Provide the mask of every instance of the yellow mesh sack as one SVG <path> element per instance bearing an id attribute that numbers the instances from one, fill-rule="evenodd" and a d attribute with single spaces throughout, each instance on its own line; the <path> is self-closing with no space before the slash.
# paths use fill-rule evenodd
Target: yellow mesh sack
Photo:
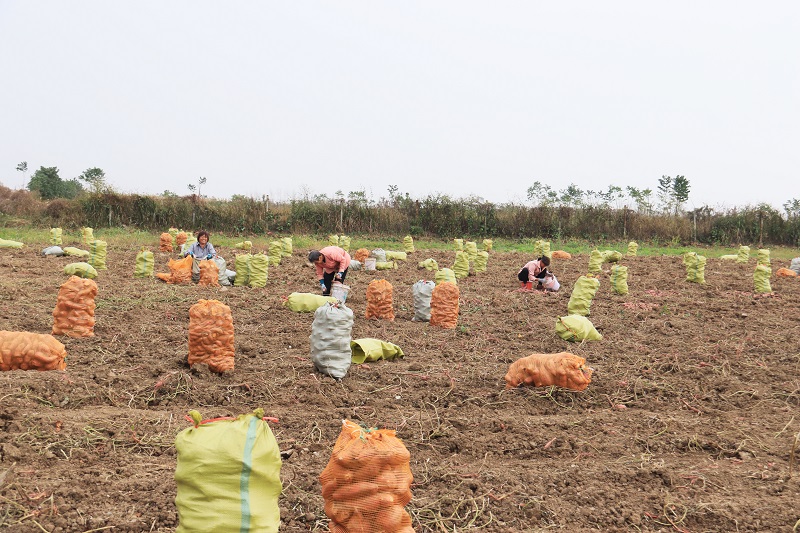
<path id="1" fill-rule="evenodd" d="M 407 253 L 414 253 L 415 249 L 413 240 L 412 236 L 408 235 L 403 238 L 404 251 Z"/>
<path id="2" fill-rule="evenodd" d="M 84 227 L 81 231 L 81 243 L 87 245 L 95 239 L 93 233 L 93 228 L 89 227 Z"/>
<path id="3" fill-rule="evenodd" d="M 100 240 L 94 240 L 89 244 L 90 250 L 90 256 L 87 262 L 97 270 L 107 270 L 106 262 L 107 254 L 107 242 Z"/>
<path id="4" fill-rule="evenodd" d="M 758 264 L 754 271 L 754 287 L 756 293 L 768 293 L 772 292 L 770 283 L 771 269 L 768 265 Z"/>
<path id="5" fill-rule="evenodd" d="M 93 329 L 95 322 L 94 314 L 96 306 L 95 299 L 98 292 L 97 284 L 93 280 L 81 278 L 77 276 L 71 276 L 59 289 L 56 306 L 53 312 L 54 322 L 52 330 L 52 335 L 66 335 L 70 337 L 89 337 L 94 336 Z"/>
<path id="6" fill-rule="evenodd" d="M 367 302 L 365 318 L 373 318 L 390 320 L 394 320 L 395 316 L 393 308 L 393 288 L 390 282 L 384 279 L 377 279 L 370 282 L 367 288 L 366 296 Z"/>
<path id="7" fill-rule="evenodd" d="M 317 294 L 293 292 L 289 295 L 284 302 L 284 306 L 295 312 L 315 312 L 316 309 L 327 303 L 333 303 L 337 302 L 337 298 L 330 296 L 322 296 Z"/>
<path id="8" fill-rule="evenodd" d="M 484 251 L 489 252 L 491 252 L 493 247 L 493 240 L 491 239 L 484 239 L 482 242 L 484 249 Z"/>
<path id="9" fill-rule="evenodd" d="M 454 263 L 452 269 L 457 279 L 463 279 L 469 276 L 469 258 L 467 253 L 463 251 L 457 251 Z"/>
<path id="10" fill-rule="evenodd" d="M 276 266 L 280 265 L 281 260 L 282 256 L 282 245 L 280 241 L 270 241 L 268 250 L 269 260 L 269 266 Z"/>
<path id="11" fill-rule="evenodd" d="M 24 332 L 0 331 L 0 371 L 23 370 L 64 370 L 66 366 L 65 359 L 67 354 L 64 345 L 51 335 Z"/>
<path id="12" fill-rule="evenodd" d="M 629 291 L 627 282 L 628 278 L 628 266 L 614 265 L 611 269 L 611 286 L 615 293 L 622 295 L 627 295 Z"/>
<path id="13" fill-rule="evenodd" d="M 339 246 L 347 252 L 349 252 L 350 247 L 351 243 L 351 238 L 347 236 L 343 235 L 339 236 Z"/>
<path id="14" fill-rule="evenodd" d="M 423 268 L 430 271 L 434 271 L 438 270 L 438 264 L 436 260 L 432 258 L 428 258 L 418 263 L 418 268 Z"/>
<path id="15" fill-rule="evenodd" d="M 443 268 L 436 271 L 435 275 L 434 280 L 437 285 L 445 281 L 455 283 L 457 282 L 455 274 L 451 269 L 447 268 Z"/>
<path id="16" fill-rule="evenodd" d="M 381 430 L 374 428 L 364 428 L 349 420 L 343 420 L 341 432 L 333 448 L 330 460 L 320 475 L 325 513 L 331 520 L 330 529 L 331 533 L 413 533 L 412 520 L 404 508 L 413 496 L 410 489 L 413 478 L 410 467 L 410 453 L 393 430 Z"/>
<path id="17" fill-rule="evenodd" d="M 600 251 L 594 248 L 591 253 L 589 261 L 588 272 L 590 274 L 597 274 L 601 272 L 602 268 L 603 261 L 603 257 Z"/>
<path id="18" fill-rule="evenodd" d="M 135 262 L 135 266 L 134 277 L 139 278 L 152 277 L 154 272 L 154 254 L 150 251 L 144 248 L 142 248 L 137 254 Z"/>
<path id="19" fill-rule="evenodd" d="M 489 253 L 485 251 L 481 251 L 476 253 L 476 257 L 474 261 L 474 273 L 484 273 L 487 269 Z"/>
<path id="20" fill-rule="evenodd" d="M 56 246 L 62 246 L 62 238 L 63 232 L 62 228 L 58 227 L 59 228 L 51 228 L 50 233 L 50 244 Z"/>
<path id="21" fill-rule="evenodd" d="M 568 305 L 568 314 L 574 315 L 589 316 L 591 304 L 600 284 L 599 279 L 589 276 L 580 276 L 575 283 Z"/>
<path id="22" fill-rule="evenodd" d="M 737 253 L 737 263 L 745 263 L 749 262 L 750 250 L 749 246 L 740 245 L 739 249 Z"/>
<path id="23" fill-rule="evenodd" d="M 281 238 L 282 248 L 282 257 L 291 257 L 293 250 L 293 244 L 292 237 Z"/>
<path id="24" fill-rule="evenodd" d="M 212 372 L 220 373 L 234 369 L 234 330 L 232 316 L 230 308 L 222 302 L 215 300 L 200 300 L 189 309 L 190 318 L 189 331 L 189 349 L 188 362 L 190 366 L 200 363 L 206 363 Z"/>
<path id="25" fill-rule="evenodd" d="M 432 292 L 430 305 L 431 309 L 430 324 L 447 329 L 454 329 L 457 325 L 459 309 L 459 300 L 460 292 L 458 286 L 451 282 L 443 282 L 435 286 Z"/>
<path id="26" fill-rule="evenodd" d="M 194 426 L 181 431 L 176 437 L 177 465 L 175 471 L 177 490 L 175 501 L 179 517 L 179 523 L 176 533 L 217 533 L 228 532 L 251 533 L 277 533 L 280 525 L 279 496 L 282 490 L 280 478 L 281 459 L 278 443 L 263 416 L 265 412 L 260 408 L 249 414 L 204 420 L 197 411 L 189 412 Z"/>
<path id="27" fill-rule="evenodd" d="M 464 244 L 464 250 L 466 253 L 470 262 L 474 262 L 477 254 L 477 243 L 473 241 L 466 241 Z"/>
<path id="28" fill-rule="evenodd" d="M 64 270 L 64 274 L 71 275 L 92 279 L 96 278 L 98 274 L 94 267 L 85 262 L 78 262 L 65 265 Z"/>
<path id="29" fill-rule="evenodd" d="M 637 256 L 638 250 L 638 245 L 635 241 L 631 241 L 628 243 L 627 252 L 627 256 Z"/>
<path id="30" fill-rule="evenodd" d="M 464 249 L 464 240 L 459 238 L 452 239 L 454 244 L 455 250 L 459 251 L 463 251 Z"/>

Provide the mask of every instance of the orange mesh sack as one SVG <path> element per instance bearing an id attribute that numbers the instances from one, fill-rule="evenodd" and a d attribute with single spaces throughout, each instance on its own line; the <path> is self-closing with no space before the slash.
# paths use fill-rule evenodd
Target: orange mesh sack
<path id="1" fill-rule="evenodd" d="M 186 243 L 188 237 L 186 233 L 182 231 L 178 233 L 177 234 L 175 238 L 175 244 L 179 247 Z"/>
<path id="2" fill-rule="evenodd" d="M 781 277 L 797 277 L 798 275 L 796 272 L 790 269 L 785 268 L 781 268 L 776 271 L 776 276 Z"/>
<path id="3" fill-rule="evenodd" d="M 431 299 L 431 306 L 430 325 L 437 326 L 448 329 L 454 329 L 457 324 L 459 309 L 459 300 L 460 292 L 458 286 L 452 282 L 442 282 L 433 289 Z"/>
<path id="4" fill-rule="evenodd" d="M 395 316 L 393 309 L 393 287 L 389 281 L 382 279 L 375 280 L 369 283 L 366 294 L 367 301 L 366 318 L 376 318 L 381 319 L 394 320 Z"/>
<path id="5" fill-rule="evenodd" d="M 189 331 L 189 349 L 188 362 L 190 366 L 199 363 L 206 363 L 212 372 L 220 373 L 234 369 L 234 329 L 231 311 L 228 306 L 216 300 L 200 300 L 189 309 L 190 318 Z"/>
<path id="6" fill-rule="evenodd" d="M 218 287 L 220 286 L 219 281 L 219 268 L 214 260 L 202 260 L 199 262 L 200 276 L 198 283 L 199 286 Z"/>
<path id="7" fill-rule="evenodd" d="M 187 256 L 178 260 L 170 259 L 168 262 L 168 268 L 171 270 L 169 274 L 161 273 L 156 274 L 157 277 L 170 284 L 174 284 L 187 283 L 191 282 L 193 258 L 191 256 Z"/>
<path id="8" fill-rule="evenodd" d="M 370 253 L 368 249 L 364 248 L 359 248 L 355 253 L 353 257 L 356 261 L 363 263 L 366 258 L 369 257 Z"/>
<path id="9" fill-rule="evenodd" d="M 64 345 L 51 335 L 23 332 L 0 331 L 0 370 L 4 371 L 17 370 L 64 370 L 66 366 L 65 360 L 66 352 Z"/>
<path id="10" fill-rule="evenodd" d="M 73 275 L 60 287 L 55 308 L 53 312 L 54 322 L 52 330 L 52 335 L 66 335 L 70 337 L 89 337 L 94 336 L 93 329 L 95 322 L 94 314 L 96 306 L 95 299 L 98 292 L 97 284 L 93 280 L 79 277 Z"/>
<path id="11" fill-rule="evenodd" d="M 413 533 L 410 517 L 404 508 L 411 500 L 412 494 L 410 488 L 413 478 L 410 468 L 410 453 L 393 430 L 366 429 L 349 420 L 342 420 L 342 430 L 334 446 L 330 461 L 320 475 L 325 513 L 331 520 L 330 529 L 331 533 L 376 533 L 380 532 Z"/>
<path id="12" fill-rule="evenodd" d="M 584 390 L 591 381 L 592 369 L 586 366 L 584 358 L 565 352 L 553 354 L 534 354 L 520 359 L 511 364 L 505 378 L 507 388 L 513 388 L 522 385 L 536 386 L 537 387 L 554 385 L 560 387 L 578 391 Z"/>
<path id="13" fill-rule="evenodd" d="M 160 234 L 160 245 L 159 250 L 163 252 L 173 252 L 173 246 L 172 237 L 170 233 L 165 233 Z"/>

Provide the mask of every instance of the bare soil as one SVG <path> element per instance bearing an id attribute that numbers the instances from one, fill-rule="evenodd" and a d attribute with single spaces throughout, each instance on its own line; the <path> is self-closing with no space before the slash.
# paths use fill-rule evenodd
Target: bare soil
<path id="1" fill-rule="evenodd" d="M 110 244 L 108 267 L 98 278 L 95 338 L 61 339 L 69 353 L 66 371 L 0 373 L 0 527 L 17 532 L 174 531 L 179 521 L 175 503 L 176 434 L 190 425 L 183 416 L 192 408 L 208 417 L 238 415 L 262 407 L 280 422 L 271 425 L 283 453 L 281 509 L 282 531 L 327 531 L 318 475 L 326 465 L 344 417 L 397 432 L 410 451 L 414 497 L 407 508 L 417 531 L 740 531 L 792 531 L 800 517 L 800 377 L 800 279 L 772 279 L 773 296 L 757 297 L 753 292 L 753 266 L 708 259 L 705 286 L 686 282 L 681 257 L 628 257 L 630 295 L 614 295 L 605 271 L 589 317 L 605 339 L 580 345 L 564 342 L 554 333 L 555 318 L 565 315 L 573 283 L 587 269 L 587 255 L 552 262 L 563 288 L 555 294 L 517 292 L 516 271 L 532 257 L 521 253 L 491 254 L 488 272 L 462 280 L 459 325 L 452 331 L 413 321 L 412 283 L 432 274 L 416 268 L 419 261 L 432 256 L 444 267 L 453 264 L 454 253 L 418 251 L 395 271 L 350 272 L 348 304 L 357 316 L 352 338 L 372 337 L 396 343 L 407 353 L 403 360 L 355 365 L 340 383 L 315 371 L 308 354 L 312 314 L 296 314 L 283 307 L 281 299 L 291 292 L 317 292 L 317 283 L 300 250 L 269 271 L 268 287 L 208 289 L 133 278 L 135 251 Z M 40 247 L 1 251 L 0 263 L 0 329 L 49 333 L 57 294 L 68 259 L 39 256 Z M 199 299 L 220 299 L 233 309 L 237 368 L 221 376 L 186 364 L 189 307 Z M 505 390 L 504 376 L 510 363 L 529 354 L 562 351 L 584 356 L 596 372 L 588 389 L 580 393 L 551 388 Z M 370 279 L 385 278 L 394 285 L 395 321 L 365 320 L 365 292 Z M 156 252 L 156 271 L 166 272 L 168 254 Z"/>

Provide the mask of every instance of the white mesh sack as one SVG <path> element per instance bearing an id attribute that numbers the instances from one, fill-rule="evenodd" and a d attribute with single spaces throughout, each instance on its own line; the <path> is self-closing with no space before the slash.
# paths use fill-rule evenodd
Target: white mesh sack
<path id="1" fill-rule="evenodd" d="M 218 268 L 219 272 L 218 279 L 218 283 L 222 286 L 230 286 L 231 284 L 226 272 L 227 268 L 225 259 L 220 256 L 213 257 L 213 259 Z"/>
<path id="2" fill-rule="evenodd" d="M 420 280 L 412 285 L 412 290 L 414 305 L 414 316 L 411 321 L 422 321 L 429 322 L 431 314 L 431 302 L 432 292 L 436 285 L 433 281 Z"/>
<path id="3" fill-rule="evenodd" d="M 328 303 L 318 308 L 315 312 L 310 339 L 311 349 L 311 358 L 317 370 L 336 379 L 340 379 L 345 376 L 351 364 L 352 352 L 350 344 L 354 319 L 352 310 L 340 303 Z"/>

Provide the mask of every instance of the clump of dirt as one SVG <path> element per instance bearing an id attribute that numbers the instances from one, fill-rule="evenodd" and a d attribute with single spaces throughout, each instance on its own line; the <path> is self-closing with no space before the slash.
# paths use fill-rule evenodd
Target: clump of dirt
<path id="1" fill-rule="evenodd" d="M 398 344 L 407 356 L 395 361 L 354 365 L 340 382 L 316 373 L 310 360 L 309 337 L 313 315 L 289 312 L 281 303 L 290 292 L 318 292 L 313 270 L 305 266 L 304 249 L 270 269 L 266 288 L 177 286 L 133 277 L 136 252 L 110 243 L 107 267 L 98 277 L 95 338 L 60 338 L 68 352 L 66 372 L 0 372 L 0 526 L 19 532 L 172 531 L 177 527 L 174 440 L 191 408 L 207 417 L 234 416 L 261 407 L 280 422 L 271 426 L 283 452 L 281 509 L 282 531 L 326 531 L 327 525 L 318 477 L 328 461 L 344 417 L 375 427 L 395 429 L 410 451 L 414 497 L 407 508 L 417 531 L 745 531 L 789 531 L 795 525 L 800 497 L 800 465 L 790 465 L 790 454 L 800 427 L 800 281 L 773 278 L 774 297 L 755 297 L 750 266 L 708 259 L 705 285 L 687 283 L 680 257 L 628 257 L 630 295 L 614 295 L 605 271 L 589 317 L 604 340 L 576 345 L 561 340 L 554 332 L 556 318 L 565 315 L 573 282 L 588 269 L 588 256 L 553 261 L 552 268 L 562 285 L 558 293 L 519 292 L 515 273 L 532 257 L 519 253 L 491 253 L 487 272 L 460 281 L 460 314 L 456 330 L 444 330 L 413 320 L 412 284 L 434 276 L 416 263 L 431 256 L 443 267 L 453 265 L 455 252 L 416 251 L 397 270 L 348 273 L 348 304 L 357 316 L 352 336 L 377 338 Z M 56 297 L 68 258 L 41 257 L 33 247 L 1 252 L 0 329 L 50 333 Z M 232 308 L 235 331 L 235 371 L 221 375 L 187 365 L 189 308 L 201 298 L 220 300 Z M 532 354 L 563 351 L 584 357 L 595 370 L 591 385 L 581 393 L 551 388 L 505 390 L 504 376 L 513 360 Z M 395 321 L 366 320 L 365 291 L 370 280 L 382 278 L 394 285 Z M 156 270 L 165 272 L 169 253 L 156 252 Z M 232 249 L 218 251 L 232 260 Z"/>

